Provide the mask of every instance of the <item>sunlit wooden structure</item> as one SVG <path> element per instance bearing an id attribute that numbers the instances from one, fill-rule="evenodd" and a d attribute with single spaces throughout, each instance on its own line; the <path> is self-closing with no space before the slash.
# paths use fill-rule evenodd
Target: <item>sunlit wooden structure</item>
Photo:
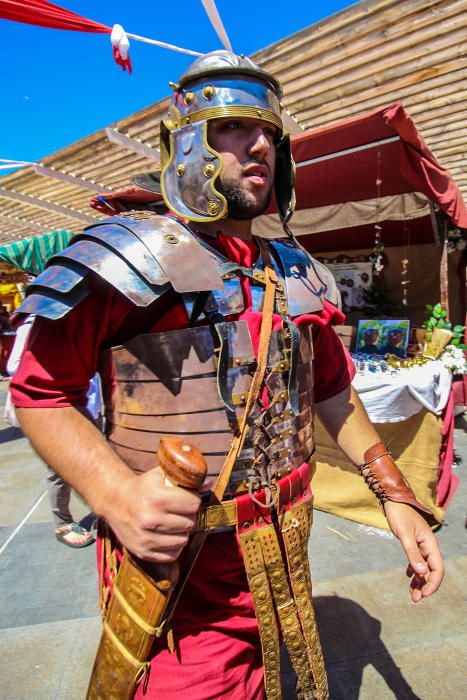
<path id="1" fill-rule="evenodd" d="M 467 0 L 365 0 L 260 51 L 254 57 L 262 66 L 278 75 L 284 87 L 284 105 L 290 114 L 289 126 L 292 131 L 315 128 L 398 101 L 402 102 L 439 163 L 448 169 L 466 198 L 467 192 L 467 166 L 465 155 L 467 140 L 465 117 L 467 106 Z M 97 192 L 103 194 L 126 187 L 135 174 L 159 168 L 159 122 L 167 107 L 166 98 L 44 158 L 40 164 L 26 167 L 0 179 L 0 245 L 55 229 L 79 230 L 101 216 L 88 207 L 88 199 Z"/>

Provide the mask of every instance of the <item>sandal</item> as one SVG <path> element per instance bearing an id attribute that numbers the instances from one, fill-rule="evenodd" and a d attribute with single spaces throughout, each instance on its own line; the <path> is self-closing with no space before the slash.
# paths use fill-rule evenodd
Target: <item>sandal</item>
<path id="1" fill-rule="evenodd" d="M 91 533 L 76 522 L 73 522 L 55 529 L 55 533 L 56 539 L 66 545 L 72 548 L 82 548 L 92 544 L 95 540 Z M 86 538 L 76 542 L 76 536 Z"/>

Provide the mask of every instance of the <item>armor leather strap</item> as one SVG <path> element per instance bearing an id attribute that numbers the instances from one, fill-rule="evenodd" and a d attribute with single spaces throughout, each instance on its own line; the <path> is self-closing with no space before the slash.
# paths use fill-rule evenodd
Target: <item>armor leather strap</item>
<path id="1" fill-rule="evenodd" d="M 265 292 L 263 306 L 263 312 L 256 370 L 252 380 L 243 415 L 239 432 L 234 438 L 233 442 L 223 466 L 214 486 L 211 499 L 213 503 L 221 501 L 227 487 L 234 465 L 243 446 L 248 428 L 248 418 L 259 394 L 266 370 L 272 327 L 272 319 L 274 308 L 275 294 L 278 281 L 277 275 L 270 262 L 269 251 L 266 244 L 261 239 L 257 239 L 265 264 Z"/>
<path id="2" fill-rule="evenodd" d="M 297 370 L 300 341 L 300 334 L 296 325 L 290 319 L 284 319 L 284 324 L 287 327 L 290 339 L 290 368 L 288 385 L 289 399 L 289 404 L 295 416 L 299 415 L 299 400 L 297 388 Z"/>
<path id="3" fill-rule="evenodd" d="M 386 501 L 404 503 L 416 509 L 431 527 L 440 525 L 431 512 L 417 500 L 413 491 L 382 441 L 374 445 L 365 452 L 364 456 L 365 462 L 357 467 L 371 491 L 375 494 L 383 508 Z"/>
<path id="4" fill-rule="evenodd" d="M 219 395 L 225 406 L 231 413 L 235 413 L 232 401 L 231 392 L 229 389 L 227 379 L 227 371 L 229 364 L 229 354 L 228 331 L 227 323 L 222 320 L 214 324 L 214 327 L 218 337 L 219 343 L 219 349 L 217 373 L 217 387 Z"/>

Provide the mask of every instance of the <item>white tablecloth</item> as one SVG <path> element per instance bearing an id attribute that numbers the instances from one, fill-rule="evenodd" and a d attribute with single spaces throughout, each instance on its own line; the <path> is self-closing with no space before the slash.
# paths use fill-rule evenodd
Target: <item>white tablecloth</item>
<path id="1" fill-rule="evenodd" d="M 379 371 L 373 373 L 368 370 L 357 372 L 353 384 L 370 418 L 373 423 L 383 423 L 400 422 L 419 412 L 423 407 L 435 414 L 440 415 L 448 400 L 452 378 L 450 372 L 438 361 L 431 361 L 423 365 L 419 365 L 409 368 L 403 368 L 392 374 Z"/>

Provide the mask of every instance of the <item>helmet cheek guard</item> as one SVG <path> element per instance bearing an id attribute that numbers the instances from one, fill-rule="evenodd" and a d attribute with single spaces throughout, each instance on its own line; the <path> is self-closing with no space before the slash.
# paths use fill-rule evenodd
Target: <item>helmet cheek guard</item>
<path id="1" fill-rule="evenodd" d="M 161 123 L 161 159 L 164 164 L 161 175 L 161 188 L 164 199 L 173 212 L 189 220 L 196 222 L 216 221 L 227 216 L 228 211 L 226 198 L 215 188 L 215 182 L 222 168 L 222 157 L 209 146 L 207 139 L 207 121 L 202 124 L 195 124 L 168 130 L 166 123 Z"/>
<path id="2" fill-rule="evenodd" d="M 293 212 L 294 200 L 294 165 L 292 160 L 289 137 L 283 135 L 280 100 L 282 96 L 281 88 L 275 77 L 264 71 L 251 60 L 227 51 L 218 51 L 202 56 L 194 62 L 182 76 L 177 85 L 172 85 L 174 91 L 167 119 L 161 123 L 161 189 L 166 204 L 173 212 L 188 220 L 196 222 L 212 222 L 228 216 L 228 203 L 216 187 L 216 181 L 222 170 L 222 156 L 210 146 L 207 136 L 208 121 L 221 118 L 250 118 L 271 123 L 278 129 L 279 141 L 276 147 L 276 165 L 275 186 L 278 208 L 281 219 L 285 225 Z"/>

